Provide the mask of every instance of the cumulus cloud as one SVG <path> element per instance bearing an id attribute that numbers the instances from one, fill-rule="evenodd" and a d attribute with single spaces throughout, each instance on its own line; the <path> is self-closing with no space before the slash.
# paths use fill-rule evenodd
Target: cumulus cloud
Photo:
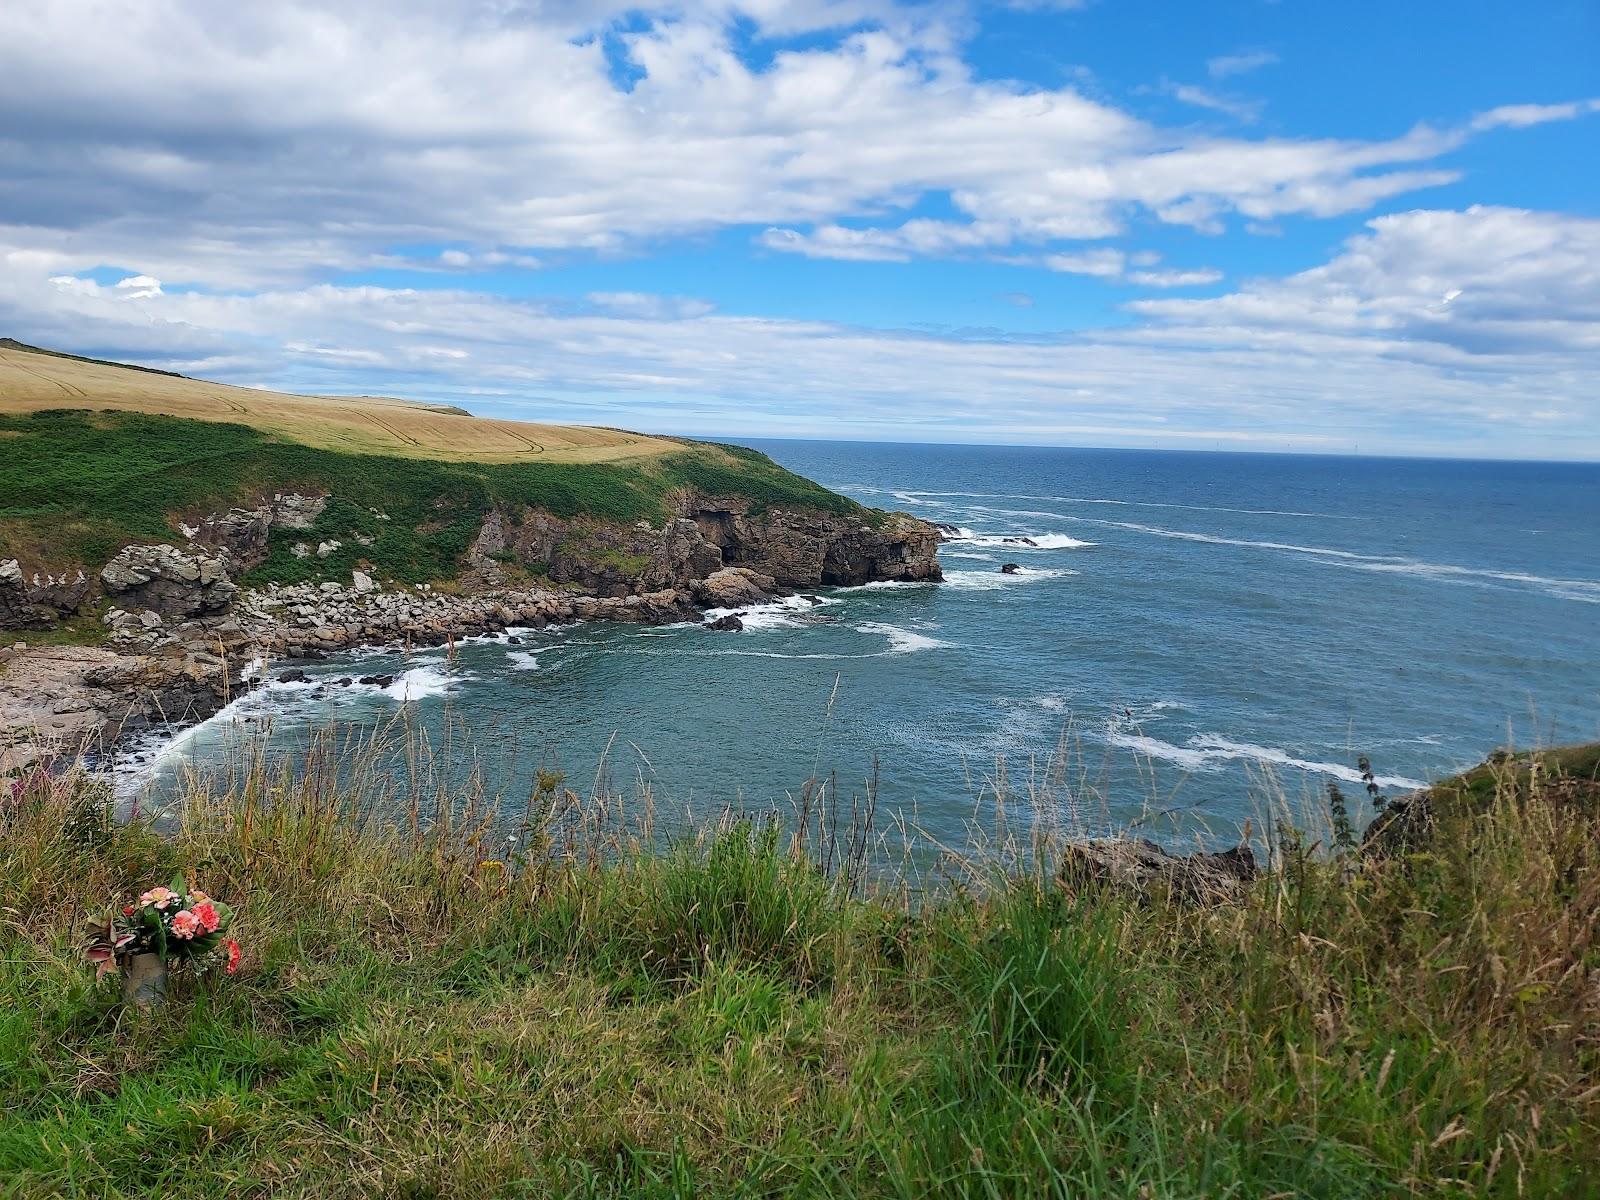
<path id="1" fill-rule="evenodd" d="M 456 290 L 313 286 L 231 295 L 166 289 L 133 300 L 126 289 L 82 279 L 53 284 L 40 264 L 0 271 L 0 323 L 29 340 L 154 362 L 191 373 L 310 391 L 387 392 L 452 401 L 484 413 L 611 424 L 693 434 L 808 434 L 822 427 L 843 436 L 1001 441 L 1081 441 L 1133 445 L 1221 445 L 1343 449 L 1353 438 L 1398 450 L 1575 456 L 1600 454 L 1600 401 L 1591 384 L 1600 335 L 1600 221 L 1513 209 L 1475 208 L 1462 211 L 1414 211 L 1376 219 L 1322 266 L 1283 279 L 1254 281 L 1216 299 L 1134 301 L 1132 326 L 1054 336 L 884 331 L 828 322 L 761 318 L 679 309 L 673 299 L 601 294 L 576 307 Z"/>
<path id="2" fill-rule="evenodd" d="M 752 226 L 768 247 L 821 257 L 897 259 L 1111 236 L 1145 218 L 1211 231 L 1237 214 L 1249 220 L 1358 211 L 1388 197 L 1456 178 L 1432 161 L 1477 131 L 1583 115 L 1584 105 L 1497 109 L 1460 130 L 1419 129 L 1387 141 L 1218 138 L 1155 126 L 1072 86 L 1038 87 L 980 77 L 963 56 L 967 19 L 956 5 L 899 6 L 884 0 L 695 0 L 664 5 L 578 0 L 536 6 L 493 0 L 359 0 L 333 7 L 292 0 L 229 6 L 186 0 L 107 6 L 88 0 L 16 0 L 0 48 L 0 241 L 54 258 L 62 272 L 116 263 L 169 281 L 218 287 L 284 286 L 387 265 L 456 270 L 535 265 L 550 253 L 612 253 L 664 238 Z M 935 222 L 904 218 L 930 196 L 955 214 Z M 427 263 L 404 264 L 403 246 L 447 246 Z M 765 52 L 747 53 L 752 29 Z M 1216 72 L 1237 74 L 1225 55 Z"/>

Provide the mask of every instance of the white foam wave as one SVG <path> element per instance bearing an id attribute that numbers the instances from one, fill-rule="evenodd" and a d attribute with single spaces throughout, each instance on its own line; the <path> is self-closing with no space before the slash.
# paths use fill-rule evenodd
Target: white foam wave
<path id="1" fill-rule="evenodd" d="M 996 556 L 992 554 L 954 551 L 941 551 L 941 557 L 954 559 L 984 561 L 991 562 L 997 561 Z"/>
<path id="2" fill-rule="evenodd" d="M 1358 771 L 1343 764 L 1304 759 L 1281 749 L 1234 741 L 1216 734 L 1201 734 L 1190 738 L 1186 745 L 1180 746 L 1141 734 L 1130 733 L 1114 728 L 1105 738 L 1112 745 L 1136 751 L 1148 757 L 1168 761 L 1194 772 L 1219 769 L 1221 763 L 1249 761 L 1272 767 L 1290 768 L 1312 774 L 1334 777 L 1345 782 L 1360 784 L 1365 781 Z M 1382 787 L 1412 790 L 1427 787 L 1427 782 L 1400 776 L 1377 776 L 1377 783 Z"/>
<path id="3" fill-rule="evenodd" d="M 1016 572 L 1008 573 L 997 570 L 989 571 L 957 571 L 946 573 L 945 586 L 958 590 L 995 590 L 1023 584 L 1076 575 L 1076 571 L 1064 569 L 1022 568 Z"/>
<path id="4" fill-rule="evenodd" d="M 1328 564 L 1363 570 L 1404 574 L 1450 582 L 1464 583 L 1491 581 L 1531 586 L 1559 598 L 1600 604 L 1600 581 L 1549 577 L 1529 573 L 1435 563 L 1397 555 L 1364 554 L 1335 548 L 1227 537 L 1190 531 L 1173 530 L 1132 522 L 1121 522 L 1084 518 L 1069 518 L 1092 524 L 1120 528 L 1159 537 L 1209 544 L 1234 546 L 1309 556 Z"/>
<path id="5" fill-rule="evenodd" d="M 531 651 L 518 651 L 514 650 L 507 653 L 507 660 L 514 670 L 540 670 L 539 652 Z"/>
<path id="6" fill-rule="evenodd" d="M 889 654 L 905 654 L 934 649 L 947 648 L 950 644 L 933 637 L 897 626 L 879 622 L 868 622 L 855 627 L 859 632 L 881 635 L 889 640 Z"/>
<path id="7" fill-rule="evenodd" d="M 800 594 L 769 602 L 737 607 L 712 608 L 704 611 L 703 620 L 708 623 L 730 615 L 738 615 L 746 631 L 802 626 L 810 623 L 806 618 L 820 609 L 840 602 L 820 596 L 812 600 Z"/>
<path id="8" fill-rule="evenodd" d="M 447 694 L 456 682 L 456 678 L 431 666 L 419 666 L 406 671 L 381 690 L 386 695 L 403 703 L 416 701 L 427 697 Z"/>
<path id="9" fill-rule="evenodd" d="M 948 539 L 952 543 L 988 547 L 1003 548 L 1009 551 L 1025 551 L 1037 549 L 1076 549 L 1089 547 L 1096 544 L 1061 533 L 1002 534 L 980 533 L 961 526 L 955 537 Z"/>
<path id="10" fill-rule="evenodd" d="M 881 580 L 858 585 L 841 586 L 832 590 L 836 593 L 844 593 L 864 591 L 899 590 L 922 588 L 933 586 L 935 581 Z"/>
<path id="11" fill-rule="evenodd" d="M 963 492 L 959 491 L 898 490 L 887 493 L 905 503 L 947 507 L 938 498 L 1024 500 L 1032 500 L 1063 504 L 1098 505 L 1176 509 L 1249 515 L 1259 515 L 1357 521 L 1370 519 L 1353 515 L 1297 510 L 1261 509 L 1096 497 L 1085 497 L 1037 494 Z M 884 494 L 884 489 L 858 487 L 854 490 Z"/>

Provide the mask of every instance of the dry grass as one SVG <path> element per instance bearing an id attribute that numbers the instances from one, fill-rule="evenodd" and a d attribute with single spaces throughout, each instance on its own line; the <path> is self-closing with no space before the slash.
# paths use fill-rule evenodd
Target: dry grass
<path id="1" fill-rule="evenodd" d="M 476 417 L 455 409 L 387 398 L 302 396 L 227 385 L 20 348 L 0 345 L 0 414 L 14 415 L 49 409 L 119 410 L 241 424 L 322 449 L 361 454 L 380 454 L 458 462 L 495 463 L 535 462 L 598 463 L 637 459 L 683 448 L 678 441 L 601 428 L 539 424 Z"/>

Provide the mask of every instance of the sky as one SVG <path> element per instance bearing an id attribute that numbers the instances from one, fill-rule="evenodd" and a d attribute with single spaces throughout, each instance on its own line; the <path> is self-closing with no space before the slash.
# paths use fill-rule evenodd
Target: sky
<path id="1" fill-rule="evenodd" d="M 887 0 L 722 0 L 643 7 L 601 0 L 351 0 L 321 6 L 275 0 L 11 0 L 0 52 L 0 336 L 245 385 L 331 394 L 381 394 L 457 403 L 479 414 L 704 435 L 1600 460 L 1600 5 L 1593 0 L 1179 4 L 1141 0 L 894 3 Z"/>

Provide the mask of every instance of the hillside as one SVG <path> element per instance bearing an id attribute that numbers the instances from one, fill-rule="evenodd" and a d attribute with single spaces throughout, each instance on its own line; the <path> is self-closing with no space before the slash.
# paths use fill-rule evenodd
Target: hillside
<path id="1" fill-rule="evenodd" d="M 455 408 L 380 397 L 303 396 L 220 384 L 136 366 L 93 360 L 0 338 L 0 414 L 12 415 L 64 408 L 135 412 L 238 424 L 316 448 L 359 454 L 381 454 L 459 462 L 606 462 L 638 458 L 682 449 L 679 441 L 602 428 L 540 424 L 476 417 Z"/>
<path id="2" fill-rule="evenodd" d="M 320 498 L 314 523 L 275 529 L 269 543 L 234 557 L 255 582 L 348 578 L 357 567 L 408 583 L 453 578 L 490 512 L 505 513 L 511 526 L 535 515 L 586 526 L 559 543 L 569 559 L 586 544 L 620 576 L 640 554 L 614 531 L 682 516 L 686 497 L 735 498 L 741 510 L 759 514 L 774 506 L 877 522 L 878 516 L 746 449 L 604 430 L 492 421 L 402 401 L 305 397 L 235 388 L 139 369 L 10 346 L 0 350 L 0 434 L 9 452 L 0 459 L 0 561 L 18 559 L 26 572 L 95 571 L 126 543 L 185 542 L 182 530 L 235 508 L 252 509 L 285 492 Z M 546 537 L 534 557 L 519 564 L 510 539 L 497 551 L 507 568 L 544 575 L 558 547 Z M 307 541 L 338 548 L 315 558 L 295 549 Z"/>

